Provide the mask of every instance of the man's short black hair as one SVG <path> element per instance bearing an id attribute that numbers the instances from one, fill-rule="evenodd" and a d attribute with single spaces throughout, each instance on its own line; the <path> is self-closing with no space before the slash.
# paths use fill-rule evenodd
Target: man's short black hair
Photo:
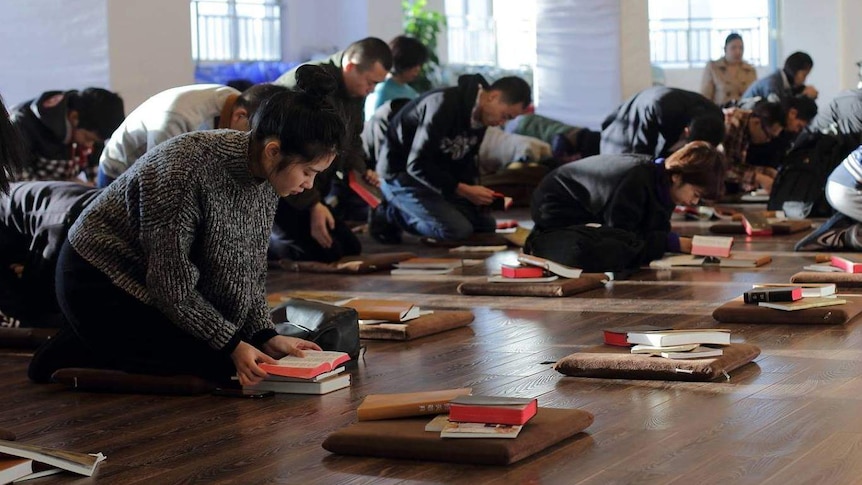
<path id="1" fill-rule="evenodd" d="M 497 91 L 501 92 L 501 98 L 504 103 L 512 105 L 515 104 L 522 104 L 526 107 L 532 103 L 532 90 L 529 84 L 524 80 L 515 76 L 508 76 L 499 79 L 489 86 L 489 91 Z"/>
<path id="2" fill-rule="evenodd" d="M 784 71 L 790 75 L 794 77 L 797 72 L 805 70 L 811 70 L 813 67 L 813 59 L 806 52 L 797 51 L 788 56 L 784 64 Z"/>
<path id="3" fill-rule="evenodd" d="M 74 91 L 69 92 L 68 110 L 78 112 L 78 123 L 77 128 L 93 131 L 103 140 L 108 140 L 125 118 L 123 98 L 113 92 L 99 88 L 87 88 L 80 92 Z"/>
<path id="4" fill-rule="evenodd" d="M 701 115 L 693 118 L 689 124 L 689 141 L 704 141 L 713 146 L 717 146 L 724 141 L 725 127 L 723 118 L 719 116 L 709 115 Z"/>
<path id="5" fill-rule="evenodd" d="M 778 124 L 784 128 L 786 125 L 786 108 L 780 103 L 761 100 L 752 109 L 752 115 L 760 119 L 767 126 Z"/>
<path id="6" fill-rule="evenodd" d="M 392 70 L 393 74 L 398 74 L 416 67 L 424 65 L 428 60 L 428 51 L 425 45 L 417 39 L 409 36 L 400 35 L 391 40 L 389 44 L 393 61 Z"/>
<path id="7" fill-rule="evenodd" d="M 805 121 L 811 121 L 816 115 L 818 110 L 816 102 L 807 96 L 801 94 L 796 96 L 786 99 L 784 104 L 786 109 L 795 109 L 797 113 L 796 114 L 797 119 Z"/>
<path id="8" fill-rule="evenodd" d="M 284 86 L 270 83 L 255 84 L 242 92 L 237 98 L 234 104 L 234 109 L 239 108 L 245 108 L 248 112 L 248 117 L 251 118 L 261 104 L 270 97 L 278 93 L 289 90 Z"/>
<path id="9" fill-rule="evenodd" d="M 379 62 L 386 71 L 392 70 L 393 59 L 389 45 L 381 39 L 373 37 L 368 37 L 353 43 L 344 51 L 343 62 L 351 62 L 358 66 L 360 71 L 365 71 L 373 67 L 376 62 Z"/>

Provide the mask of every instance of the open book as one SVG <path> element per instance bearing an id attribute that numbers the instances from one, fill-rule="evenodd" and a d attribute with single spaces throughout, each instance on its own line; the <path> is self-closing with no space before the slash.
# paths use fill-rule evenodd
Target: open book
<path id="1" fill-rule="evenodd" d="M 695 235 L 692 239 L 692 245 L 691 254 L 697 256 L 708 256 L 724 258 L 730 257 L 731 253 L 731 248 L 734 241 L 732 237 L 716 236 L 707 236 Z"/>
<path id="2" fill-rule="evenodd" d="M 28 459 L 64 470 L 86 476 L 92 476 L 98 464 L 107 458 L 100 453 L 94 454 L 87 454 L 20 443 L 12 441 L 0 440 L 0 453 Z"/>
<path id="3" fill-rule="evenodd" d="M 392 275 L 421 274 L 445 274 L 450 273 L 456 268 L 463 266 L 463 259 L 449 258 L 413 258 L 396 263 L 395 268 L 391 272 Z"/>
<path id="4" fill-rule="evenodd" d="M 566 278 L 579 278 L 583 271 L 584 270 L 563 265 L 547 259 L 532 255 L 528 255 L 522 252 L 518 256 L 518 261 L 523 264 L 527 265 L 536 266 L 544 269 L 556 275 Z"/>
<path id="5" fill-rule="evenodd" d="M 676 267 L 685 267 L 708 266 L 712 265 L 724 268 L 749 268 L 758 267 L 767 264 L 772 260 L 771 256 L 763 256 L 754 258 L 734 257 L 720 259 L 716 258 L 686 254 L 668 256 L 661 259 L 650 262 L 649 267 L 653 269 L 664 269 Z"/>
<path id="6" fill-rule="evenodd" d="M 350 360 L 349 354 L 343 352 L 327 351 L 316 351 L 304 350 L 305 357 L 298 357 L 290 355 L 283 357 L 278 360 L 278 364 L 271 364 L 263 363 L 259 366 L 268 373 L 279 376 L 310 379 L 323 373 L 332 371 L 344 363 Z"/>

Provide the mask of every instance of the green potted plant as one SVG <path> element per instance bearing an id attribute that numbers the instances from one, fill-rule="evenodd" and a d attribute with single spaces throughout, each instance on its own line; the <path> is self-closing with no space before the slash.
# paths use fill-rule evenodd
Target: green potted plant
<path id="1" fill-rule="evenodd" d="M 420 93 L 432 88 L 433 84 L 427 75 L 439 67 L 439 59 L 436 52 L 437 46 L 437 37 L 446 25 L 446 17 L 439 12 L 427 11 L 427 0 L 402 0 L 402 7 L 404 14 L 404 30 L 405 34 L 415 38 L 422 42 L 428 48 L 429 58 L 418 78 L 410 85 Z"/>

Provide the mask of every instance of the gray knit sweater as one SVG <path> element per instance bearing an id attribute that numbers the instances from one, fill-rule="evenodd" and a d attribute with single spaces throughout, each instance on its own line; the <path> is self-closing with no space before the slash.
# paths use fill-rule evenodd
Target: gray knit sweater
<path id="1" fill-rule="evenodd" d="M 105 274 L 119 287 L 141 301 L 159 309 L 180 328 L 216 349 L 231 352 L 242 339 L 258 345 L 276 334 L 270 319 L 265 297 L 266 252 L 278 197 L 269 183 L 254 180 L 248 166 L 249 134 L 225 129 L 182 134 L 159 145 L 137 161 L 126 173 L 110 185 L 83 213 L 69 232 L 70 243 L 83 258 Z"/>

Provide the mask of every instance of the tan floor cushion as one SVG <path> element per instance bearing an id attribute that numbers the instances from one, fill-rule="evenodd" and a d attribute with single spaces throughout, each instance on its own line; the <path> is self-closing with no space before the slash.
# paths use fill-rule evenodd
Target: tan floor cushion
<path id="1" fill-rule="evenodd" d="M 542 451 L 581 432 L 591 425 L 594 419 L 591 413 L 577 409 L 539 408 L 537 416 L 527 423 L 516 439 L 444 439 L 439 437 L 439 433 L 424 431 L 424 426 L 431 420 L 431 416 L 404 419 L 358 422 L 329 435 L 322 445 L 324 449 L 337 454 L 374 457 L 487 465 L 508 465 Z"/>
<path id="2" fill-rule="evenodd" d="M 57 333 L 58 329 L 40 328 L 0 328 L 0 348 L 31 349 L 35 349 L 51 338 Z"/>
<path id="3" fill-rule="evenodd" d="M 788 220 L 771 224 L 773 235 L 791 234 L 810 230 L 812 225 L 811 221 L 805 220 Z M 741 235 L 746 234 L 744 227 L 741 223 L 717 223 L 710 226 L 709 231 L 716 234 L 737 234 Z"/>
<path id="4" fill-rule="evenodd" d="M 466 282 L 460 284 L 457 289 L 460 294 L 467 295 L 512 296 L 555 297 L 565 297 L 602 287 L 604 275 L 583 275 L 579 278 L 571 279 L 559 279 L 551 282 L 539 283 L 497 283 L 484 281 Z"/>
<path id="5" fill-rule="evenodd" d="M 435 310 L 433 314 L 425 315 L 405 323 L 359 324 L 360 339 L 389 340 L 406 341 L 466 326 L 474 320 L 474 315 L 469 311 L 457 311 Z"/>
<path id="6" fill-rule="evenodd" d="M 640 354 L 631 354 L 628 348 L 600 345 L 565 357 L 556 363 L 555 369 L 565 375 L 575 377 L 688 381 L 711 381 L 719 377 L 725 377 L 732 371 L 750 362 L 760 354 L 760 349 L 755 345 L 736 343 L 722 347 L 724 354 L 719 357 L 703 359 L 677 360 Z"/>
<path id="7" fill-rule="evenodd" d="M 790 280 L 791 283 L 833 283 L 840 288 L 855 288 L 862 287 L 862 273 L 855 273 L 823 272 L 812 271 L 808 272 L 800 272 L 793 275 Z"/>
<path id="8" fill-rule="evenodd" d="M 862 296 L 857 297 L 849 296 L 844 298 L 848 303 L 839 305 L 791 311 L 777 310 L 744 303 L 741 297 L 730 301 L 722 305 L 713 311 L 713 319 L 723 323 L 784 324 L 846 324 L 862 312 Z"/>

